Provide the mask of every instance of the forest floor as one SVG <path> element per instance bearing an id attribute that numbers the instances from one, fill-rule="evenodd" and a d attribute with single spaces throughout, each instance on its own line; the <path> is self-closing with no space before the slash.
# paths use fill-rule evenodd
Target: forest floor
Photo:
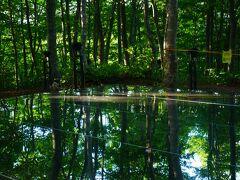
<path id="1" fill-rule="evenodd" d="M 197 84 L 197 90 L 201 90 L 214 91 L 224 93 L 240 93 L 240 84 L 236 84 L 234 83 L 232 84 L 225 85 L 221 84 L 220 85 L 212 84 Z M 108 80 L 110 81 L 98 82 L 90 82 L 86 83 L 86 87 L 92 87 L 100 85 L 118 84 L 133 85 L 139 85 L 156 86 L 161 87 L 161 83 L 157 84 L 152 82 L 153 81 L 141 80 L 133 80 L 135 81 L 127 80 L 113 81 Z M 1 91 L 0 89 L 0 98 L 5 98 L 18 96 L 31 94 L 38 93 L 48 92 L 52 91 L 50 89 L 38 88 L 30 88 L 26 89 L 10 90 L 5 90 Z M 183 84 L 178 84 L 177 83 L 176 88 L 182 89 L 180 88 L 188 88 L 188 85 L 185 83 L 181 83 Z M 66 89 L 70 89 L 72 88 L 71 86 L 67 86 L 63 88 Z"/>

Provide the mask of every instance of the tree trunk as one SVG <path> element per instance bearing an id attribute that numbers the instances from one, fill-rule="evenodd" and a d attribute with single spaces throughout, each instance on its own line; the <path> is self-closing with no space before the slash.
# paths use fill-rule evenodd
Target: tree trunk
<path id="1" fill-rule="evenodd" d="M 16 87 L 18 90 L 19 86 L 19 71 L 18 67 L 19 61 L 18 57 L 17 42 L 15 31 L 15 29 L 13 19 L 13 13 L 12 6 L 13 6 L 10 0 L 8 0 L 8 4 L 10 20 L 9 22 L 10 22 L 11 33 L 12 35 L 12 40 L 14 51 L 15 67 L 15 73 Z"/>
<path id="2" fill-rule="evenodd" d="M 27 61 L 26 48 L 26 44 L 24 34 L 25 34 L 24 31 L 24 21 L 23 23 L 24 19 L 23 6 L 23 0 L 21 0 L 21 30 L 22 36 L 23 52 L 23 58 L 24 70 L 24 74 L 23 78 L 24 86 L 27 86 L 28 84 L 27 85 L 28 81 L 28 76 L 27 65 Z"/>
<path id="3" fill-rule="evenodd" d="M 68 50 L 67 46 L 66 41 L 67 43 L 66 32 L 66 26 L 65 13 L 64 4 L 63 0 L 60 0 L 61 12 L 61 16 L 62 32 L 63 44 L 63 48 L 62 53 L 63 61 L 64 63 L 67 59 L 67 48 Z"/>
<path id="4" fill-rule="evenodd" d="M 35 52 L 33 38 L 32 34 L 32 30 L 30 20 L 30 12 L 28 0 L 25 0 L 26 10 L 27 24 L 27 28 L 29 41 L 29 45 L 32 58 L 31 73 L 31 78 L 35 77 L 34 76 L 34 67 L 36 62 L 34 61 L 36 61 Z M 33 84 L 33 80 L 32 78 L 32 82 Z"/>
<path id="5" fill-rule="evenodd" d="M 219 42 L 216 45 L 216 49 L 217 51 L 221 51 L 223 47 L 221 45 L 222 43 L 221 42 L 223 41 L 223 37 L 222 34 L 223 36 L 224 20 L 224 2 L 222 2 L 221 5 L 220 19 L 219 26 L 217 34 L 216 42 Z M 219 74 L 221 70 L 222 66 L 222 58 L 219 54 L 219 56 L 217 56 L 216 63 L 217 73 Z"/>
<path id="6" fill-rule="evenodd" d="M 104 38 L 103 33 L 101 20 L 100 7 L 100 3 L 99 1 L 101 0 L 94 0 L 95 13 L 94 14 L 94 35 L 95 33 L 94 38 L 95 36 L 94 41 L 95 39 L 94 44 L 94 50 L 95 58 L 97 58 L 98 48 L 98 41 L 99 39 L 100 47 L 100 54 L 99 52 L 100 63 L 104 63 Z M 97 59 L 94 60 L 97 61 Z"/>
<path id="7" fill-rule="evenodd" d="M 120 64 L 123 63 L 122 54 L 122 38 L 121 23 L 121 0 L 118 0 L 117 12 L 118 24 L 118 61 Z"/>
<path id="8" fill-rule="evenodd" d="M 48 44 L 49 58 L 51 69 L 51 73 L 50 82 L 52 83 L 55 81 L 59 81 L 60 79 L 60 75 L 58 71 L 57 53 L 56 46 L 56 24 L 55 20 L 56 6 L 56 0 L 47 0 L 46 5 L 47 3 L 47 8 L 46 6 L 47 12 L 47 21 L 48 39 Z"/>
<path id="9" fill-rule="evenodd" d="M 136 40 L 136 34 L 137 26 L 136 28 L 137 24 L 136 22 L 137 20 L 137 4 L 136 0 L 132 0 L 131 5 L 131 24 L 130 26 L 131 30 L 130 28 L 129 44 L 131 46 L 133 46 Z"/>
<path id="10" fill-rule="evenodd" d="M 154 40 L 151 30 L 149 19 L 149 0 L 144 0 L 144 20 L 146 32 L 149 46 L 150 46 L 152 53 L 152 60 L 155 64 L 157 61 L 156 54 L 157 54 L 154 42 Z"/>
<path id="11" fill-rule="evenodd" d="M 159 21 L 160 21 L 159 16 L 159 12 L 157 7 L 156 0 L 151 0 L 153 7 L 154 18 L 154 22 L 156 27 L 157 33 L 158 44 L 159 50 L 159 60 L 160 58 L 162 63 L 163 61 L 164 52 L 163 49 L 163 38 L 162 34 L 163 34 L 160 28 Z M 162 17 L 162 21 L 165 21 L 165 17 Z M 164 29 L 164 27 L 161 28 Z"/>
<path id="12" fill-rule="evenodd" d="M 107 64 L 108 60 L 109 52 L 110 48 L 110 45 L 112 33 L 114 21 L 114 15 L 116 7 L 116 1 L 114 0 L 112 4 L 112 8 L 111 13 L 109 19 L 109 25 L 107 37 L 106 43 L 105 56 L 105 61 Z"/>
<path id="13" fill-rule="evenodd" d="M 121 16 L 120 14 L 121 24 L 121 30 L 123 50 L 124 56 L 124 63 L 125 65 L 129 65 L 130 62 L 129 61 L 128 43 L 127 40 L 127 32 L 126 17 L 126 13 L 125 2 L 124 0 L 120 0 L 120 8 Z"/>
<path id="14" fill-rule="evenodd" d="M 167 8 L 167 12 L 166 29 L 164 43 L 164 49 L 165 49 L 163 66 L 164 68 L 164 75 L 163 84 L 167 87 L 174 87 L 176 81 L 177 71 L 177 61 L 175 49 L 176 47 L 177 24 L 177 9 L 178 5 L 177 0 L 169 0 L 168 3 Z"/>
<path id="15" fill-rule="evenodd" d="M 236 46 L 236 40 L 237 24 L 236 12 L 235 8 L 236 2 L 235 0 L 229 0 L 229 7 L 230 23 L 230 30 L 229 45 L 229 49 L 233 51 L 234 52 L 235 52 Z M 238 70 L 237 66 L 237 62 L 235 62 L 239 60 L 236 60 L 235 56 L 232 56 L 231 66 L 230 67 L 230 71 L 233 73 L 237 71 Z"/>
<path id="16" fill-rule="evenodd" d="M 85 70 L 87 66 L 86 54 L 85 54 L 87 34 L 87 24 L 86 7 L 86 0 L 82 0 L 81 3 L 81 29 L 82 27 L 81 36 L 81 50 L 80 55 L 81 71 L 81 82 L 80 86 L 81 88 L 85 88 Z"/>
<path id="17" fill-rule="evenodd" d="M 214 1 L 212 0 L 208 0 L 208 7 L 207 16 L 206 33 L 206 51 L 212 51 L 213 49 L 213 38 L 214 22 L 214 12 L 215 0 Z M 207 69 L 212 67 L 213 62 L 213 58 L 211 53 L 207 53 L 206 56 L 206 67 Z"/>

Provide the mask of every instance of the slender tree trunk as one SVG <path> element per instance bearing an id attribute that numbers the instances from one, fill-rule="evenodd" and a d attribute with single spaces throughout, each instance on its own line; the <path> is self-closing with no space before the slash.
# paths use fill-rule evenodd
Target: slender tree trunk
<path id="1" fill-rule="evenodd" d="M 120 14 L 121 24 L 121 30 L 123 50 L 124 56 L 124 64 L 126 65 L 130 65 L 129 58 L 128 46 L 127 37 L 127 30 L 126 17 L 126 13 L 125 2 L 124 0 L 120 0 L 120 8 L 121 16 Z"/>
<path id="2" fill-rule="evenodd" d="M 46 6 L 47 12 L 47 20 L 48 38 L 48 44 L 49 58 L 51 69 L 51 73 L 50 82 L 52 83 L 55 81 L 59 81 L 60 77 L 60 75 L 58 71 L 57 51 L 56 48 L 56 24 L 55 20 L 56 6 L 56 0 L 47 0 L 47 8 Z"/>
<path id="3" fill-rule="evenodd" d="M 28 37 L 29 41 L 29 45 L 32 58 L 31 71 L 31 78 L 33 78 L 34 78 L 34 68 L 36 61 L 35 63 L 36 59 L 34 45 L 34 40 L 33 38 L 31 25 L 30 20 L 30 13 L 29 4 L 28 0 L 25 0 L 26 9 L 27 25 Z M 33 79 L 32 79 L 32 83 L 33 83 Z"/>
<path id="4" fill-rule="evenodd" d="M 67 43 L 66 31 L 66 27 L 65 12 L 64 4 L 63 0 L 60 0 L 61 12 L 61 18 L 62 32 L 63 44 L 63 48 L 62 53 L 63 61 L 64 63 L 67 59 L 67 48 L 68 50 L 67 46 L 66 41 Z"/>
<path id="5" fill-rule="evenodd" d="M 114 21 L 114 15 L 116 8 L 116 0 L 113 0 L 111 14 L 110 12 L 109 21 L 109 25 L 107 37 L 106 43 L 105 54 L 105 62 L 108 63 L 108 59 L 110 47 L 110 45 L 112 33 Z"/>
<path id="6" fill-rule="evenodd" d="M 208 51 L 212 51 L 213 49 L 213 38 L 214 22 L 214 12 L 215 0 L 214 1 L 212 0 L 208 0 L 208 7 L 207 16 L 206 33 L 206 50 Z M 212 53 L 207 53 L 206 56 L 207 56 L 206 58 L 206 62 L 207 64 L 206 63 L 207 68 L 211 68 L 213 63 L 213 58 L 211 54 Z"/>
<path id="7" fill-rule="evenodd" d="M 222 37 L 224 25 L 224 2 L 221 2 L 221 7 L 219 27 L 218 30 L 216 42 L 218 42 L 216 46 L 216 50 L 219 51 L 221 51 L 223 47 L 221 45 L 223 40 L 222 38 L 224 37 Z M 222 58 L 221 56 L 217 56 L 216 63 L 217 73 L 219 74 L 221 70 L 222 66 Z"/>
<path id="8" fill-rule="evenodd" d="M 24 72 L 23 81 L 25 86 L 27 86 L 28 78 L 27 65 L 28 67 L 27 62 L 26 48 L 26 44 L 24 34 L 25 34 L 24 31 L 24 21 L 23 23 L 24 19 L 23 6 L 23 0 L 21 0 L 21 30 L 22 36 L 23 52 L 23 56 Z"/>
<path id="9" fill-rule="evenodd" d="M 156 2 L 156 0 L 151 0 L 153 6 L 153 10 L 154 16 L 153 15 L 155 25 L 156 27 L 157 32 L 157 36 L 159 51 L 159 58 L 161 61 L 162 63 L 163 61 L 164 54 L 163 45 L 163 39 L 164 39 L 162 34 L 164 33 L 161 30 L 159 23 L 160 21 L 158 8 Z M 165 17 L 162 17 L 162 21 L 165 21 Z M 161 28 L 164 29 L 165 25 L 165 23 L 162 24 L 164 24 L 164 27 Z"/>
<path id="10" fill-rule="evenodd" d="M 133 46 L 136 40 L 136 35 L 137 25 L 136 21 L 137 23 L 137 2 L 136 0 L 132 0 L 131 3 L 131 22 L 130 29 L 131 27 L 130 31 L 129 40 L 129 45 L 132 46 Z"/>
<path id="11" fill-rule="evenodd" d="M 10 20 L 9 19 L 11 31 L 12 37 L 12 41 L 14 50 L 15 66 L 15 73 L 16 87 L 18 90 L 19 86 L 19 71 L 18 67 L 19 61 L 18 56 L 17 41 L 16 37 L 14 24 L 13 19 L 13 12 L 12 8 L 13 4 L 12 5 L 11 0 L 8 0 L 8 4 Z"/>
<path id="12" fill-rule="evenodd" d="M 166 19 L 167 17 L 166 24 L 166 29 L 164 43 L 164 49 L 165 49 L 163 66 L 164 68 L 164 75 L 163 84 L 168 87 L 172 87 L 175 85 L 177 73 L 177 62 L 176 53 L 174 49 L 176 48 L 176 44 L 177 26 L 177 11 L 178 5 L 177 0 L 170 0 L 168 1 L 167 10 L 167 14 Z"/>
<path id="13" fill-rule="evenodd" d="M 80 20 L 81 14 L 81 0 L 77 0 L 77 7 L 74 19 L 74 25 L 73 29 L 74 27 L 73 32 L 74 30 L 73 42 L 76 42 L 74 43 L 78 42 L 78 36 L 80 27 L 81 23 L 80 25 L 81 19 Z"/>
<path id="14" fill-rule="evenodd" d="M 81 25 L 82 29 L 81 34 L 81 50 L 80 55 L 81 71 L 81 82 L 80 86 L 81 88 L 85 88 L 85 70 L 88 64 L 87 65 L 86 52 L 85 54 L 86 48 L 87 31 L 87 24 L 86 7 L 86 0 L 82 0 L 81 3 Z"/>
<path id="15" fill-rule="evenodd" d="M 120 64 L 123 63 L 122 50 L 122 38 L 121 23 L 121 0 L 118 0 L 117 11 L 118 27 L 118 61 Z"/>
<path id="16" fill-rule="evenodd" d="M 233 51 L 234 53 L 236 49 L 236 42 L 237 26 L 236 9 L 235 10 L 236 1 L 234 0 L 229 0 L 229 7 L 230 23 L 230 32 L 229 45 L 229 49 Z M 235 56 L 232 56 L 231 67 L 230 65 L 230 70 L 232 73 L 236 72 L 236 70 L 240 69 L 235 67 L 237 67 L 237 63 L 235 59 L 236 59 Z"/>
<path id="17" fill-rule="evenodd" d="M 156 59 L 157 54 L 154 42 L 154 40 L 151 30 L 151 28 L 149 20 L 150 19 L 149 12 L 149 0 L 144 0 L 144 20 L 146 32 L 149 46 L 150 46 L 152 53 L 152 60 L 155 64 L 157 61 L 157 57 Z"/>

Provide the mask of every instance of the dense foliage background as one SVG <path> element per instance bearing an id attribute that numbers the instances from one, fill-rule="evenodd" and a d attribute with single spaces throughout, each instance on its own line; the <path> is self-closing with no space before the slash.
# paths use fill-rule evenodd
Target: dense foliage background
<path id="1" fill-rule="evenodd" d="M 124 2 L 123 0 L 87 0 L 86 5 L 86 20 L 87 24 L 86 35 L 86 79 L 100 81 L 106 79 L 146 79 L 160 82 L 163 76 L 163 59 L 165 51 L 164 46 L 164 40 L 167 12 L 167 1 L 145 0 L 133 0 Z M 195 47 L 200 50 L 197 60 L 198 81 L 219 83 L 238 82 L 239 72 L 239 20 L 239 1 L 233 0 L 222 1 L 218 0 L 179 0 L 178 5 L 178 18 L 177 47 L 178 63 L 178 82 L 185 82 L 188 78 L 188 64 L 190 57 L 187 50 Z M 46 2 L 42 0 L 1 0 L 0 7 L 0 89 L 8 89 L 36 87 L 44 87 L 44 53 L 47 49 L 47 29 Z M 74 73 L 74 67 L 78 67 L 78 58 L 74 57 L 72 46 L 73 42 L 81 41 L 82 25 L 81 9 L 83 1 L 62 0 L 57 2 L 56 9 L 57 55 L 58 69 L 61 75 L 61 84 L 73 85 L 74 79 L 79 83 L 79 73 Z M 231 65 L 222 64 L 222 50 L 229 50 L 230 48 L 233 53 Z"/>

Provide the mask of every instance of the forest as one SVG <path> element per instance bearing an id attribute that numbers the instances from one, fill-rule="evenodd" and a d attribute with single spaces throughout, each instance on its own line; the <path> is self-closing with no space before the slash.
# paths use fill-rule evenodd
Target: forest
<path id="1" fill-rule="evenodd" d="M 55 81 L 63 87 L 70 88 L 84 87 L 86 82 L 100 83 L 122 81 L 159 83 L 168 86 L 188 84 L 192 79 L 195 83 L 212 84 L 222 84 L 233 85 L 239 83 L 239 54 L 239 5 L 239 1 L 233 0 L 224 1 L 216 0 L 178 0 L 161 1 L 153 0 L 132 0 L 128 1 L 120 0 L 59 0 L 1 0 L 0 5 L 0 67 L 0 90 L 43 88 L 48 89 Z"/>
<path id="2" fill-rule="evenodd" d="M 229 179 L 234 180 L 240 178 L 240 168 L 239 157 L 240 139 L 238 118 L 240 114 L 240 70 L 240 38 L 239 34 L 240 8 L 240 1 L 234 0 L 74 0 L 0 0 L 0 156 L 0 179 L 133 179 L 168 179 L 172 180 L 193 179 Z"/>

